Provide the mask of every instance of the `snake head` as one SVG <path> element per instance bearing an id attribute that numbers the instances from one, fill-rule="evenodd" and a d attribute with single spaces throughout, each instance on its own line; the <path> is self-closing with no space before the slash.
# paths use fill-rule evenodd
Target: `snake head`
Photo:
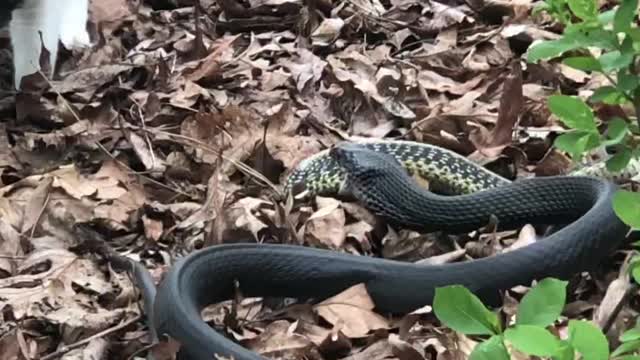
<path id="1" fill-rule="evenodd" d="M 410 180 L 406 171 L 394 157 L 388 154 L 377 151 L 362 144 L 345 142 L 338 144 L 331 149 L 329 154 L 338 164 L 344 171 L 346 175 L 343 191 L 351 194 L 357 199 L 366 203 L 371 202 L 382 203 L 387 201 L 386 196 L 394 196 L 394 191 L 399 183 L 405 183 Z"/>

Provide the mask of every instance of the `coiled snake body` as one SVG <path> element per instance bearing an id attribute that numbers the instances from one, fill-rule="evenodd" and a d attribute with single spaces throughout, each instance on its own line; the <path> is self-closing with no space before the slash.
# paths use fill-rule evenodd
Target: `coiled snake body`
<path id="1" fill-rule="evenodd" d="M 383 313 L 405 313 L 431 303 L 436 287 L 453 284 L 464 285 L 483 299 L 494 299 L 497 291 L 519 285 L 530 285 L 532 280 L 550 276 L 563 278 L 591 268 L 621 244 L 628 229 L 616 216 L 611 207 L 611 199 L 616 186 L 607 181 L 589 177 L 552 177 L 521 180 L 512 183 L 448 151 L 432 146 L 408 142 L 377 141 L 364 144 L 345 143 L 306 161 L 290 176 L 289 189 L 303 182 L 312 193 L 349 193 L 375 213 L 394 223 L 424 230 L 439 229 L 457 233 L 470 231 L 486 225 L 492 215 L 497 217 L 501 229 L 517 228 L 527 223 L 570 224 L 543 240 L 518 249 L 483 259 L 433 266 L 427 266 L 297 246 L 257 244 L 219 245 L 197 251 L 178 261 L 158 287 L 153 309 L 146 309 L 152 325 L 159 333 L 167 333 L 182 344 L 182 353 L 189 359 L 213 359 L 215 355 L 241 360 L 263 358 L 217 333 L 202 320 L 200 312 L 204 306 L 232 298 L 236 280 L 245 296 L 279 296 L 324 299 L 358 283 L 364 283 L 378 310 Z M 459 196 L 436 195 L 421 188 L 406 172 L 406 168 L 426 176 L 432 181 L 450 185 Z"/>

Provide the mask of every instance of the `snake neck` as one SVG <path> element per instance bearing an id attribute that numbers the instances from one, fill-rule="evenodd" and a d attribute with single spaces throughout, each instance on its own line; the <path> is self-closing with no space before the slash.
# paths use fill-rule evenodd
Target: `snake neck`
<path id="1" fill-rule="evenodd" d="M 451 233 L 466 233 L 487 225 L 496 217 L 499 231 L 519 228 L 527 224 L 564 224 L 572 222 L 594 207 L 611 185 L 594 178 L 582 177 L 554 177 L 526 179 L 495 188 L 469 194 L 446 196 L 435 194 L 421 187 L 412 178 L 398 175 L 370 178 L 350 188 L 356 198 L 366 207 L 392 224 L 422 231 L 432 231 L 439 230 Z"/>

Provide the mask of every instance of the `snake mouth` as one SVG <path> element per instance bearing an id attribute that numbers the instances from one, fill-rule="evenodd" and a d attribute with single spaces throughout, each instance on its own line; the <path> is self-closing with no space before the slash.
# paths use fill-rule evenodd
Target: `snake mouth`
<path id="1" fill-rule="evenodd" d="M 341 142 L 334 145 L 329 151 L 329 156 L 342 165 L 349 161 L 351 157 L 349 154 L 351 153 L 349 150 L 350 147 L 353 147 L 353 144 Z"/>

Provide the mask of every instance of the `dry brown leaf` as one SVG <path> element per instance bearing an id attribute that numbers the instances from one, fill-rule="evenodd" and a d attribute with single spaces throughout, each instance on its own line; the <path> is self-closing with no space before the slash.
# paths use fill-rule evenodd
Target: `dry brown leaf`
<path id="1" fill-rule="evenodd" d="M 104 30 L 111 30 L 116 28 L 132 14 L 127 0 L 91 0 L 91 6 L 90 19 L 93 23 L 100 24 Z"/>
<path id="2" fill-rule="evenodd" d="M 226 210 L 225 216 L 229 229 L 238 229 L 247 231 L 251 233 L 256 241 L 260 240 L 259 232 L 268 226 L 256 216 L 265 206 L 271 206 L 269 202 L 256 198 L 246 197 L 239 200 Z"/>
<path id="3" fill-rule="evenodd" d="M 535 229 L 532 225 L 528 224 L 521 229 L 519 234 L 517 240 L 507 248 L 503 250 L 506 252 L 510 251 L 530 245 L 539 240 Z"/>
<path id="4" fill-rule="evenodd" d="M 10 305 L 13 316 L 17 319 L 21 319 L 26 316 L 46 316 L 50 311 L 62 308 L 70 308 L 76 305 L 76 301 L 82 301 L 82 294 L 78 291 L 86 291 L 90 293 L 105 294 L 112 291 L 111 285 L 104 279 L 103 275 L 90 260 L 80 259 L 74 254 L 64 250 L 51 249 L 30 254 L 20 265 L 18 269 L 18 275 L 5 279 L 0 279 L 0 287 L 4 296 L 0 301 L 0 307 Z M 25 275 L 26 270 L 34 271 L 43 267 L 47 270 Z M 42 308 L 42 302 L 46 299 L 48 307 Z M 71 317 L 77 317 L 78 313 Z M 15 286 L 21 284 L 20 288 Z"/>
<path id="5" fill-rule="evenodd" d="M 265 328 L 264 332 L 255 338 L 244 342 L 245 346 L 255 352 L 268 357 L 280 357 L 289 359 L 302 358 L 313 352 L 313 343 L 304 336 L 294 333 L 298 324 L 282 320 L 278 320 L 273 322 Z"/>
<path id="6" fill-rule="evenodd" d="M 625 301 L 626 294 L 631 288 L 632 286 L 626 274 L 617 279 L 613 280 L 609 285 L 603 298 L 594 315 L 594 323 L 601 328 L 609 321 L 612 314 L 621 301 Z"/>
<path id="7" fill-rule="evenodd" d="M 161 237 L 163 233 L 164 229 L 162 221 L 149 218 L 146 214 L 142 216 L 142 222 L 144 229 L 145 236 L 146 238 L 154 241 L 158 241 Z"/>
<path id="8" fill-rule="evenodd" d="M 316 201 L 318 205 L 319 209 L 311 215 L 305 223 L 305 231 L 304 235 L 308 242 L 312 244 L 319 244 L 334 249 L 338 249 L 342 247 L 346 238 L 346 231 L 344 226 L 346 219 L 345 212 L 339 201 L 331 198 L 324 198 L 318 197 Z"/>
<path id="9" fill-rule="evenodd" d="M 418 73 L 417 82 L 423 87 L 428 90 L 434 90 L 440 92 L 447 92 L 456 95 L 463 95 L 476 87 L 482 81 L 482 77 L 475 77 L 463 83 L 460 83 L 450 78 L 445 77 L 433 71 L 427 70 L 423 70 Z"/>
<path id="10" fill-rule="evenodd" d="M 187 79 L 194 82 L 205 81 L 216 81 L 221 75 L 221 65 L 228 62 L 232 59 L 233 51 L 232 45 L 239 36 L 226 36 L 213 43 L 213 49 L 209 55 L 201 61 L 199 61 L 197 66 L 187 77 Z"/>
<path id="11" fill-rule="evenodd" d="M 31 198 L 27 204 L 24 211 L 25 217 L 22 227 L 21 232 L 25 233 L 34 227 L 40 219 L 49 196 L 53 179 L 51 178 L 45 178 L 33 192 Z"/>
<path id="12" fill-rule="evenodd" d="M 0 337 L 0 349 L 3 351 L 0 351 L 0 360 L 18 360 L 21 353 L 17 334 L 18 330 L 14 328 L 14 330 L 4 333 L 2 337 Z"/>
<path id="13" fill-rule="evenodd" d="M 327 46 L 331 44 L 340 34 L 340 32 L 345 23 L 341 18 L 325 18 L 320 24 L 314 31 L 310 36 L 313 45 L 318 46 Z"/>
<path id="14" fill-rule="evenodd" d="M 503 89 L 503 94 L 500 100 L 500 106 L 497 121 L 492 131 L 488 133 L 485 129 L 479 128 L 477 132 L 472 132 L 469 137 L 479 151 L 482 155 L 491 159 L 497 158 L 501 153 L 504 148 L 512 143 L 512 136 L 515 126 L 519 119 L 522 112 L 524 102 L 522 92 L 522 73 L 519 62 L 514 62 L 512 71 L 507 77 L 504 82 Z"/>
<path id="15" fill-rule="evenodd" d="M 345 233 L 347 238 L 352 238 L 360 244 L 365 246 L 366 249 L 370 247 L 368 234 L 375 229 L 372 225 L 364 221 L 359 221 L 354 223 L 346 225 L 344 228 Z"/>
<path id="16" fill-rule="evenodd" d="M 350 338 L 357 338 L 366 336 L 370 331 L 380 329 L 389 329 L 389 323 L 385 318 L 372 311 L 375 305 L 368 294 L 365 285 L 362 284 L 353 286 L 337 295 L 321 302 L 314 307 L 318 314 L 340 331 Z"/>
<path id="17" fill-rule="evenodd" d="M 407 342 L 401 339 L 398 335 L 394 334 L 390 334 L 388 340 L 390 347 L 391 345 L 392 353 L 400 360 L 425 360 L 425 356 L 413 346 Z"/>
<path id="18" fill-rule="evenodd" d="M 0 278 L 5 278 L 14 274 L 17 266 L 17 260 L 22 254 L 22 250 L 20 240 L 20 234 L 11 225 L 7 223 L 0 216 Z"/>

